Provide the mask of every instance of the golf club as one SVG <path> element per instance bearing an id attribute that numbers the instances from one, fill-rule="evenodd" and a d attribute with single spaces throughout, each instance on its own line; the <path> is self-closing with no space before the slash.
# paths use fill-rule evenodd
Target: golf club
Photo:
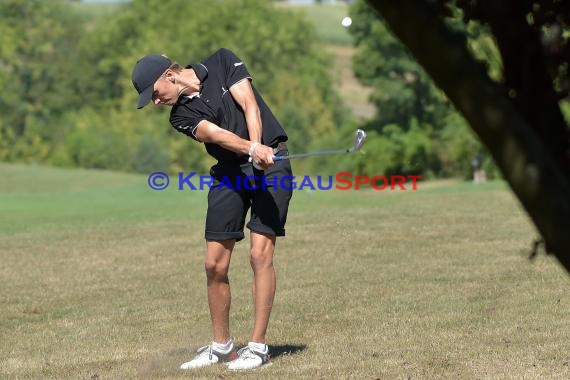
<path id="1" fill-rule="evenodd" d="M 332 150 L 304 153 L 281 156 L 273 156 L 273 162 L 288 159 L 305 157 L 314 156 L 327 155 L 347 153 L 352 153 L 361 149 L 366 139 L 366 134 L 364 130 L 358 129 L 355 131 L 354 144 L 350 149 Z"/>

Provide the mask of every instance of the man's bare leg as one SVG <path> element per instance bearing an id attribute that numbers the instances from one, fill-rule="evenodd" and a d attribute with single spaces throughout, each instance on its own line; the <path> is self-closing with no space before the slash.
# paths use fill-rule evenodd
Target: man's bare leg
<path id="1" fill-rule="evenodd" d="M 255 318 L 254 327 L 251 338 L 251 342 L 265 343 L 265 337 L 273 304 L 276 287 L 276 277 L 273 265 L 273 256 L 275 248 L 275 236 L 263 234 L 253 231 L 251 233 L 251 243 L 250 262 L 254 274 L 253 289 L 253 296 L 255 311 Z"/>
<path id="2" fill-rule="evenodd" d="M 205 267 L 207 278 L 207 290 L 209 307 L 213 330 L 214 343 L 225 343 L 231 340 L 229 322 L 229 314 L 231 303 L 231 294 L 228 273 L 231 256 L 235 244 L 235 240 L 226 240 L 222 241 L 207 241 L 207 252 L 205 262 Z"/>

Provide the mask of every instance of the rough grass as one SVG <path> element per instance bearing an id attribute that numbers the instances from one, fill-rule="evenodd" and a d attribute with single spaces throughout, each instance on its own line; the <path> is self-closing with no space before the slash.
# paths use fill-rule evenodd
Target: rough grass
<path id="1" fill-rule="evenodd" d="M 202 266 L 204 243 L 202 237 L 205 192 L 171 190 L 153 191 L 147 188 L 146 177 L 95 171 L 51 169 L 1 164 L 0 209 L 0 303 L 0 378 L 268 378 L 313 379 L 317 378 L 412 379 L 566 379 L 570 377 L 570 304 L 568 275 L 551 257 L 541 256 L 532 262 L 526 259 L 535 231 L 503 183 L 475 185 L 468 183 L 420 184 L 417 191 L 299 191 L 294 196 L 286 238 L 279 240 L 277 253 L 278 291 L 268 337 L 274 354 L 273 365 L 254 372 L 233 374 L 221 366 L 188 373 L 176 369 L 194 349 L 211 339 Z M 252 324 L 251 278 L 245 242 L 237 245 L 232 264 L 232 332 L 241 345 L 247 341 Z"/>
<path id="2" fill-rule="evenodd" d="M 361 85 L 356 78 L 352 70 L 352 57 L 355 51 L 355 47 L 344 45 L 326 45 L 326 52 L 332 57 L 335 63 L 331 73 L 334 80 L 343 103 L 352 113 L 358 120 L 369 120 L 375 116 L 376 112 L 376 107 L 369 102 L 370 95 L 372 91 L 372 87 L 366 87 Z"/>

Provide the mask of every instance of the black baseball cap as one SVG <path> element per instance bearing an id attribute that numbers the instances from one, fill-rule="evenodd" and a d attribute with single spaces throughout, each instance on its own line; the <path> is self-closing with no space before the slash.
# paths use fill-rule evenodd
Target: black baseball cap
<path id="1" fill-rule="evenodd" d="M 154 90 L 154 84 L 167 69 L 172 65 L 172 61 L 164 55 L 152 54 L 154 55 L 146 55 L 137 62 L 132 73 L 132 82 L 139 95 L 137 107 L 139 109 L 143 107 L 151 100 Z"/>

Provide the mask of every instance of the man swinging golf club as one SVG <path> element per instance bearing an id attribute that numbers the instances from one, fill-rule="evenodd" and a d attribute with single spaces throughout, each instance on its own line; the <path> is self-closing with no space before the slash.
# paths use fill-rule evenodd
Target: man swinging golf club
<path id="1" fill-rule="evenodd" d="M 287 154 L 285 143 L 287 135 L 251 82 L 251 78 L 243 61 L 228 49 L 221 49 L 200 62 L 183 67 L 160 55 L 148 55 L 137 61 L 132 74 L 132 82 L 139 95 L 138 108 L 142 108 L 152 100 L 154 105 L 171 105 L 170 123 L 178 131 L 204 144 L 208 153 L 218 161 L 209 171 L 214 180 L 208 195 L 208 205 L 205 226 L 206 253 L 205 264 L 209 308 L 213 330 L 213 342 L 199 349 L 195 358 L 181 365 L 181 369 L 192 369 L 228 361 L 228 368 L 235 370 L 252 369 L 267 364 L 269 357 L 266 334 L 276 288 L 276 281 L 273 258 L 277 236 L 284 236 L 288 207 L 293 192 L 289 189 L 280 188 L 269 182 L 262 186 L 261 177 L 275 177 L 292 176 L 289 160 L 273 161 L 273 157 Z M 250 230 L 250 261 L 253 272 L 253 298 L 255 309 L 254 327 L 248 345 L 237 352 L 230 334 L 229 319 L 231 297 L 228 273 L 232 252 L 236 242 L 244 239 L 244 225 Z M 236 180 L 231 188 L 220 184 L 223 177 Z M 256 181 L 260 183 L 252 183 L 248 186 L 236 186 L 238 182 Z M 246 214 L 251 207 L 250 221 L 245 225 Z"/>

